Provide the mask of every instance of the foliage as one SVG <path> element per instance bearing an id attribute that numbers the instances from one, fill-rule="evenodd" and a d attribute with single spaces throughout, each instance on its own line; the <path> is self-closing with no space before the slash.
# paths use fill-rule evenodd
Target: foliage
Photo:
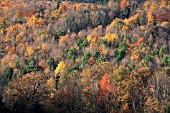
<path id="1" fill-rule="evenodd" d="M 67 53 L 67 58 L 71 60 L 75 61 L 76 57 L 77 57 L 77 53 L 75 49 L 74 48 L 70 48 Z"/>
<path id="2" fill-rule="evenodd" d="M 126 38 L 124 37 L 121 43 L 119 44 L 119 47 L 118 47 L 118 52 L 115 51 L 116 61 L 118 62 L 124 58 L 126 54 L 126 50 L 127 50 Z M 119 52 L 119 53 L 118 53 Z M 118 54 L 118 55 L 117 55 Z"/>
<path id="3" fill-rule="evenodd" d="M 100 52 L 97 50 L 93 52 L 95 53 L 92 54 L 92 56 L 96 61 L 100 56 Z"/>
<path id="4" fill-rule="evenodd" d="M 164 46 L 162 46 L 159 51 L 159 57 L 163 58 L 163 55 L 167 52 L 167 48 Z"/>
<path id="5" fill-rule="evenodd" d="M 42 101 L 42 96 L 43 98 L 46 94 L 44 87 L 45 88 L 44 84 L 45 86 L 44 76 L 43 76 L 39 73 L 31 73 L 26 75 L 21 78 L 18 78 L 13 81 L 9 82 L 8 86 L 5 90 L 4 97 L 4 102 L 12 108 L 11 104 L 17 104 L 22 106 L 22 107 L 26 106 L 30 108 L 30 107 L 34 106 L 35 103 L 38 103 Z M 19 106 L 18 108 L 14 108 L 16 109 L 20 109 Z"/>
<path id="6" fill-rule="evenodd" d="M 61 75 L 64 75 L 66 73 L 67 69 L 67 68 L 66 64 L 62 61 L 60 63 L 59 61 L 58 67 L 57 65 L 55 72 L 54 70 L 55 74 Z"/>
<path id="7" fill-rule="evenodd" d="M 91 56 L 90 52 L 86 52 L 84 55 L 83 60 L 82 58 L 82 63 L 85 64 L 86 64 Z"/>
<path id="8" fill-rule="evenodd" d="M 168 0 L 115 0 L 62 0 L 36 0 L 32 1 L 28 0 L 1 0 L 0 5 L 0 91 L 0 100 L 2 96 L 3 104 L 0 103 L 0 111 L 4 112 L 31 113 L 39 112 L 60 113 L 92 113 L 96 112 L 103 113 L 141 113 L 145 112 L 152 113 L 157 112 L 164 113 L 169 112 L 169 94 L 170 56 L 170 40 L 169 35 L 170 21 L 169 4 Z"/>

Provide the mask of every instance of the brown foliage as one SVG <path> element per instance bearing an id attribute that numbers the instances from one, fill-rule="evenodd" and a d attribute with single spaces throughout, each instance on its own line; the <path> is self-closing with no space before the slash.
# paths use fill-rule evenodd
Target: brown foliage
<path id="1" fill-rule="evenodd" d="M 13 104 L 15 104 L 15 102 L 19 102 L 28 107 L 30 107 L 37 102 L 38 102 L 42 101 L 45 95 L 46 90 L 45 89 L 45 85 L 46 81 L 45 76 L 39 73 L 34 73 L 32 72 L 20 78 L 18 78 L 11 82 L 9 82 L 8 87 L 5 89 L 4 98 L 6 104 L 12 107 Z"/>
<path id="2" fill-rule="evenodd" d="M 161 13 L 156 15 L 156 18 L 157 22 L 164 22 L 162 21 L 170 22 L 170 12 L 163 12 Z"/>

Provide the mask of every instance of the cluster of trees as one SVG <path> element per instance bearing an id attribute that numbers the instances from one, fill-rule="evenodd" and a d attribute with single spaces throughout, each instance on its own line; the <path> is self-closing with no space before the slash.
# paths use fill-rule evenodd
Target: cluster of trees
<path id="1" fill-rule="evenodd" d="M 38 1 L 5 0 L 0 2 L 0 111 L 5 112 L 23 113 L 38 112 L 56 113 L 69 112 L 84 112 L 115 113 L 119 112 L 123 113 L 154 112 L 159 112 L 166 113 L 170 112 L 170 99 L 169 95 L 170 73 L 170 20 L 168 16 L 170 9 L 170 2 L 167 0 L 154 0 L 150 1 L 140 0 L 98 0 L 102 2 L 84 0 L 84 2 L 76 0 L 68 1 L 53 0 L 45 1 L 38 0 Z"/>

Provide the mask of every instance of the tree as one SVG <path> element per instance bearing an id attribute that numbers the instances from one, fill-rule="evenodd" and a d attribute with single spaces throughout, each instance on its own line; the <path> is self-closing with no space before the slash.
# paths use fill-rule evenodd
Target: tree
<path id="1" fill-rule="evenodd" d="M 86 64 L 91 56 L 90 52 L 86 52 L 84 55 L 83 60 L 82 58 L 82 63 L 85 64 Z"/>
<path id="2" fill-rule="evenodd" d="M 55 62 L 54 59 L 55 58 L 50 57 L 47 61 L 47 63 L 50 67 L 50 68 L 53 72 Z"/>
<path id="3" fill-rule="evenodd" d="M 2 76 L 1 74 L 0 81 L 0 82 L 3 88 L 9 81 L 10 81 L 14 78 L 13 73 L 13 69 L 14 68 L 9 67 L 5 68 L 5 69 L 3 73 L 5 75 Z"/>
<path id="4" fill-rule="evenodd" d="M 74 61 L 75 63 L 75 59 L 77 58 L 77 53 L 76 49 L 72 48 L 70 48 L 67 53 L 67 58 Z"/>
<path id="5" fill-rule="evenodd" d="M 57 4 L 56 9 L 59 9 L 61 2 L 60 0 L 57 0 Z"/>
<path id="6" fill-rule="evenodd" d="M 92 57 L 90 57 L 88 61 L 88 65 L 89 64 L 91 65 L 95 63 L 95 59 Z"/>
<path id="7" fill-rule="evenodd" d="M 163 58 L 163 56 L 167 51 L 167 50 L 166 46 L 162 46 L 159 51 L 159 57 Z"/>
<path id="8" fill-rule="evenodd" d="M 110 88 L 108 81 L 109 83 L 109 76 L 107 77 L 104 76 L 110 74 L 111 74 L 115 68 L 113 64 L 108 62 L 102 62 L 104 63 L 100 63 L 100 65 L 95 64 L 89 67 L 83 69 L 80 75 L 81 79 L 82 91 L 82 95 L 83 103 L 86 105 L 82 107 L 85 109 L 85 112 L 89 111 L 94 112 L 98 112 L 103 111 L 107 109 L 109 108 L 102 109 L 101 107 L 103 104 L 105 105 L 110 102 L 106 99 L 109 99 L 109 91 L 108 91 Z M 102 94 L 102 92 L 103 91 L 106 93 Z M 101 97 L 101 99 L 99 102 L 99 98 Z M 104 80 L 105 78 L 107 79 L 106 81 Z M 112 87 L 110 91 L 112 92 Z M 104 88 L 108 87 L 107 88 L 107 89 Z M 110 85 L 112 84 L 111 82 Z M 104 81 L 104 85 L 103 83 Z M 105 85 L 106 83 L 106 87 Z M 100 104 L 101 106 L 99 106 Z M 105 98 L 102 98 L 103 97 Z"/>
<path id="9" fill-rule="evenodd" d="M 113 4 L 114 4 L 113 0 L 109 0 L 108 5 L 108 7 L 112 9 L 113 8 Z"/>
<path id="10" fill-rule="evenodd" d="M 122 39 L 122 41 L 119 45 L 118 49 L 119 53 L 117 56 L 115 53 L 116 57 L 116 61 L 118 62 L 124 58 L 125 57 L 127 48 L 126 39 L 124 36 Z M 116 54 L 116 51 L 115 52 Z"/>
<path id="11" fill-rule="evenodd" d="M 97 50 L 93 52 L 95 53 L 92 54 L 92 56 L 96 61 L 100 56 L 100 52 Z"/>
<path id="12" fill-rule="evenodd" d="M 67 69 L 67 68 L 66 64 L 62 61 L 60 62 L 59 63 L 54 72 L 56 73 L 54 74 L 60 75 L 58 76 L 63 75 L 66 73 Z"/>
<path id="13" fill-rule="evenodd" d="M 12 109 L 18 111 L 27 112 L 31 107 L 35 107 L 35 104 L 40 104 L 44 99 L 46 95 L 46 91 L 45 86 L 46 80 L 45 76 L 39 73 L 35 73 L 33 72 L 26 75 L 16 79 L 8 83 L 8 85 L 4 92 L 3 97 L 5 104 L 9 106 Z"/>
<path id="14" fill-rule="evenodd" d="M 123 0 L 120 2 L 120 6 L 121 10 L 124 10 L 127 5 L 127 0 Z"/>

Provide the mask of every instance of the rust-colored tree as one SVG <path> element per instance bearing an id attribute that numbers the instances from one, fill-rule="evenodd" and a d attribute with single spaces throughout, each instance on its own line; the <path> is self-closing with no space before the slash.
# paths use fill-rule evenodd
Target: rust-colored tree
<path id="1" fill-rule="evenodd" d="M 123 0 L 120 2 L 120 6 L 121 10 L 124 10 L 127 5 L 127 0 Z"/>

